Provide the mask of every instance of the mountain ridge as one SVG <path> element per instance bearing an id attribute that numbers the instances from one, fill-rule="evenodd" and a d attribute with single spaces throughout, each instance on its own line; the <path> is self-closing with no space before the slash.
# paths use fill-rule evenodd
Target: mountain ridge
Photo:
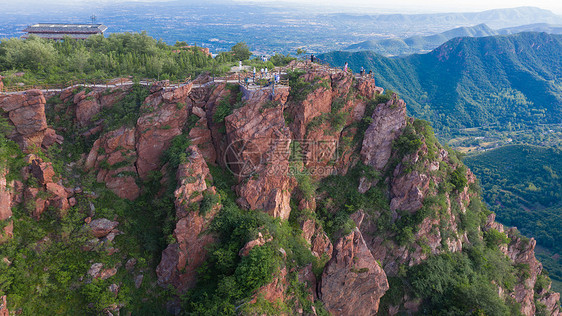
<path id="1" fill-rule="evenodd" d="M 9 308 L 32 314 L 38 311 L 137 312 L 202 314 L 273 314 L 277 312 L 343 315 L 414 313 L 426 310 L 445 313 L 481 311 L 490 315 L 559 313 L 559 294 L 550 290 L 551 283 L 534 254 L 535 242 L 500 224 L 482 202 L 475 176 L 462 163 L 456 153 L 438 143 L 428 122 L 406 117 L 406 102 L 376 86 L 374 80 L 318 65 L 293 61 L 284 68 L 288 84 L 276 86 L 274 95 L 270 87 L 248 87 L 202 76 L 182 86 L 170 86 L 167 80 L 145 87 L 138 84 L 107 88 L 71 87 L 46 94 L 37 89 L 0 97 L 2 134 L 0 149 L 3 170 L 0 185 L 3 238 L 0 286 Z"/>
<path id="2" fill-rule="evenodd" d="M 320 58 L 335 66 L 342 66 L 346 60 L 355 72 L 361 67 L 371 70 L 379 85 L 397 92 L 408 102 L 410 114 L 431 121 L 440 134 L 461 128 L 484 126 L 497 123 L 505 124 L 557 123 L 561 117 L 562 90 L 559 79 L 562 75 L 562 66 L 558 52 L 562 45 L 562 36 L 531 32 L 478 38 L 456 38 L 449 41 L 428 53 L 396 58 L 386 58 L 370 52 L 349 53 L 345 52 L 335 52 L 321 55 Z"/>

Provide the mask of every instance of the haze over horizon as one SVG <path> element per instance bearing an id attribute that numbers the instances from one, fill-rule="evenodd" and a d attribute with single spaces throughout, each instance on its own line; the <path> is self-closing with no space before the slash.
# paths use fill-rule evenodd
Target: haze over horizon
<path id="1" fill-rule="evenodd" d="M 328 0 L 324 1 L 320 4 L 317 0 L 284 0 L 280 1 L 274 0 L 210 0 L 214 3 L 221 2 L 232 2 L 254 4 L 279 5 L 289 4 L 297 6 L 303 6 L 320 8 L 344 12 L 349 11 L 354 12 L 377 13 L 397 12 L 408 13 L 462 12 L 472 12 L 496 9 L 500 9 L 529 6 L 549 10 L 557 14 L 562 14 L 562 2 L 547 0 L 538 0 L 534 1 L 524 0 L 500 0 L 488 1 L 484 0 L 466 1 L 431 0 L 421 3 L 416 0 L 399 0 L 393 1 L 391 5 L 387 1 L 377 0 Z M 131 2 L 170 2 L 199 3 L 199 1 L 191 0 L 74 0 L 23 0 L 16 3 L 8 0 L 0 0 L 0 5 L 7 9 L 20 9 L 25 8 L 36 9 L 56 5 L 71 5 L 75 6 L 84 5 L 100 5 Z"/>

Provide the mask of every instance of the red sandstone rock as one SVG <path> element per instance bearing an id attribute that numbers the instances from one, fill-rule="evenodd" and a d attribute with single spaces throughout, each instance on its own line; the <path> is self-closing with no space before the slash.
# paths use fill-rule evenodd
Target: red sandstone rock
<path id="1" fill-rule="evenodd" d="M 327 264 L 324 270 L 320 287 L 321 298 L 329 312 L 333 315 L 375 315 L 378 310 L 380 299 L 390 287 L 385 273 L 374 258 L 367 247 L 360 231 L 356 228 L 352 233 L 340 239 L 335 245 L 333 258 Z"/>
<path id="2" fill-rule="evenodd" d="M 285 293 L 288 286 L 287 278 L 286 277 L 288 273 L 285 267 L 281 269 L 277 272 L 273 280 L 273 281 L 265 285 L 258 289 L 254 297 L 249 303 L 253 304 L 257 302 L 257 297 L 260 296 L 264 299 L 272 303 L 281 302 L 285 301 Z"/>
<path id="3" fill-rule="evenodd" d="M 159 284 L 164 285 L 171 284 L 182 293 L 194 286 L 197 280 L 197 270 L 206 259 L 207 255 L 206 247 L 214 241 L 214 236 L 205 231 L 220 208 L 218 204 L 203 216 L 198 211 L 198 204 L 201 200 L 203 192 L 210 194 L 216 194 L 215 187 L 208 187 L 205 180 L 211 180 L 210 172 L 202 156 L 197 147 L 192 145 L 188 149 L 188 154 L 186 163 L 179 166 L 177 171 L 178 187 L 175 193 L 176 216 L 180 218 L 173 233 L 177 243 L 170 244 L 163 252 L 161 261 L 156 270 Z"/>
<path id="4" fill-rule="evenodd" d="M 105 269 L 100 272 L 98 277 L 103 280 L 105 280 L 113 276 L 117 273 L 117 268 L 113 267 L 115 268 Z"/>
<path id="5" fill-rule="evenodd" d="M 42 147 L 47 148 L 56 143 L 61 144 L 63 143 L 64 139 L 64 137 L 56 134 L 55 130 L 51 128 L 46 128 L 45 133 L 42 144 Z"/>
<path id="6" fill-rule="evenodd" d="M 262 210 L 273 216 L 288 219 L 290 212 L 290 192 L 296 183 L 288 176 L 289 164 L 288 157 L 290 141 L 290 133 L 285 124 L 283 113 L 283 108 L 288 96 L 288 90 L 278 90 L 273 102 L 277 102 L 277 106 L 269 108 L 263 108 L 270 97 L 270 90 L 247 91 L 245 106 L 235 110 L 233 114 L 226 117 L 225 122 L 229 146 L 225 155 L 225 159 L 230 169 L 236 176 L 239 183 L 236 187 L 236 191 L 239 196 L 238 203 L 245 208 Z"/>
<path id="7" fill-rule="evenodd" d="M 207 120 L 204 115 L 189 132 L 189 137 L 193 145 L 197 145 L 201 153 L 206 160 L 210 163 L 215 163 L 217 157 L 215 149 L 212 142 L 212 134 L 210 130 L 207 125 Z"/>
<path id="8" fill-rule="evenodd" d="M 93 235 L 98 238 L 101 238 L 106 236 L 114 229 L 119 225 L 119 222 L 113 221 L 103 218 L 99 219 L 92 220 L 89 224 L 88 224 L 91 230 Z"/>
<path id="9" fill-rule="evenodd" d="M 10 316 L 10 312 L 7 307 L 7 299 L 6 295 L 3 295 L 0 299 L 1 299 L 0 304 L 0 316 Z M 1 85 L 2 83 L 0 79 L 0 91 L 2 87 Z"/>
<path id="10" fill-rule="evenodd" d="M 78 123 L 82 126 L 86 126 L 90 123 L 92 118 L 102 110 L 102 106 L 96 98 L 97 94 L 95 91 L 92 91 L 86 95 L 85 94 L 83 99 L 77 97 L 85 92 L 83 91 L 76 95 L 75 100 L 82 99 L 76 103 L 76 116 Z"/>
<path id="11" fill-rule="evenodd" d="M 53 177 L 56 175 L 52 166 L 52 163 L 48 162 L 42 162 L 39 158 L 32 161 L 30 168 L 32 175 L 38 180 L 40 184 L 44 185 L 47 183 L 53 182 Z"/>
<path id="12" fill-rule="evenodd" d="M 394 94 L 393 99 L 384 104 L 379 104 L 374 111 L 372 117 L 373 121 L 368 128 L 365 133 L 361 151 L 361 156 L 364 163 L 373 167 L 378 170 L 382 170 L 390 158 L 392 151 L 392 143 L 400 134 L 402 129 L 406 124 L 406 107 L 404 101 L 396 99 Z"/>
<path id="13" fill-rule="evenodd" d="M 262 232 L 258 233 L 258 238 L 250 241 L 245 244 L 243 248 L 239 250 L 239 256 L 243 257 L 248 255 L 249 253 L 253 248 L 265 245 L 268 241 L 269 242 L 273 240 L 272 236 L 267 239 L 265 239 L 261 233 Z"/>
<path id="14" fill-rule="evenodd" d="M 13 237 L 13 222 L 11 221 L 12 211 L 11 209 L 14 192 L 8 186 L 6 179 L 7 170 L 0 167 L 0 222 L 9 220 L 10 222 L 4 226 L 2 231 L 0 231 L 0 243 L 4 240 Z"/>
<path id="15" fill-rule="evenodd" d="M 18 142 L 24 151 L 28 151 L 33 147 L 40 147 L 43 140 L 44 134 L 47 127 L 45 112 L 45 106 L 46 100 L 40 90 L 29 90 L 25 92 L 11 95 L 4 95 L 0 96 L 0 107 L 3 111 L 8 112 L 8 116 L 15 129 L 10 138 Z"/>
<path id="16" fill-rule="evenodd" d="M 174 137 L 181 134 L 187 118 L 188 108 L 184 106 L 178 106 L 178 103 L 187 104 L 188 96 L 191 90 L 192 84 L 178 88 L 174 88 L 167 90 L 162 90 L 149 96 L 145 101 L 140 110 L 146 113 L 140 117 L 137 122 L 136 133 L 136 149 L 138 154 L 137 167 L 138 173 L 141 178 L 145 179 L 151 171 L 157 170 L 160 166 L 160 157 L 166 148 L 168 148 L 171 141 Z"/>
<path id="17" fill-rule="evenodd" d="M 136 199 L 140 194 L 140 189 L 136 183 L 135 178 L 137 171 L 134 164 L 137 160 L 135 130 L 130 128 L 122 127 L 122 128 L 112 131 L 104 135 L 94 143 L 92 148 L 86 159 L 85 164 L 85 169 L 98 169 L 97 180 L 105 183 L 107 187 L 120 197 L 132 200 Z M 112 167 L 118 164 L 118 168 Z M 108 171 L 107 166 L 110 166 Z"/>

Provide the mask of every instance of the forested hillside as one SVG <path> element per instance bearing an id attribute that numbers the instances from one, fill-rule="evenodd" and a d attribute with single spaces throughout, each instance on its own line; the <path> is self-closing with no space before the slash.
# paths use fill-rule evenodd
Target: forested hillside
<path id="1" fill-rule="evenodd" d="M 562 246 L 560 242 L 562 238 L 562 150 L 531 146 L 518 145 L 508 146 L 480 154 L 467 157 L 464 161 L 479 178 L 482 185 L 484 198 L 491 208 L 498 216 L 498 220 L 510 226 L 516 226 L 525 235 L 535 237 L 539 245 L 547 249 L 553 258 L 547 258 L 548 253 L 544 253 L 544 263 L 552 279 L 562 283 L 562 263 L 559 258 L 562 253 Z"/>
<path id="2" fill-rule="evenodd" d="M 538 124 L 556 124 L 562 120 L 562 57 L 562 36 L 543 33 L 521 33 L 516 35 L 475 38 L 457 38 L 449 41 L 428 54 L 416 55 L 400 58 L 386 58 L 370 52 L 332 52 L 319 57 L 340 68 L 346 61 L 354 71 L 358 72 L 361 67 L 365 67 L 367 71 L 372 70 L 377 83 L 383 87 L 394 90 L 407 101 L 409 112 L 414 116 L 429 120 L 441 136 L 446 138 L 452 135 L 458 135 L 464 128 L 490 126 L 495 131 L 529 128 Z"/>

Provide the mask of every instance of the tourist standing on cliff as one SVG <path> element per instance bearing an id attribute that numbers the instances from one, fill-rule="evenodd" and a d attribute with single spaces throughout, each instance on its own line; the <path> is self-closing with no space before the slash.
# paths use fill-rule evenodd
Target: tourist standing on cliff
<path id="1" fill-rule="evenodd" d="M 347 74 L 348 68 L 348 62 L 345 62 L 344 68 L 344 72 L 346 72 Z"/>
<path id="2" fill-rule="evenodd" d="M 311 54 L 310 61 L 311 59 L 311 63 L 314 63 L 315 62 L 315 58 L 314 54 Z"/>

